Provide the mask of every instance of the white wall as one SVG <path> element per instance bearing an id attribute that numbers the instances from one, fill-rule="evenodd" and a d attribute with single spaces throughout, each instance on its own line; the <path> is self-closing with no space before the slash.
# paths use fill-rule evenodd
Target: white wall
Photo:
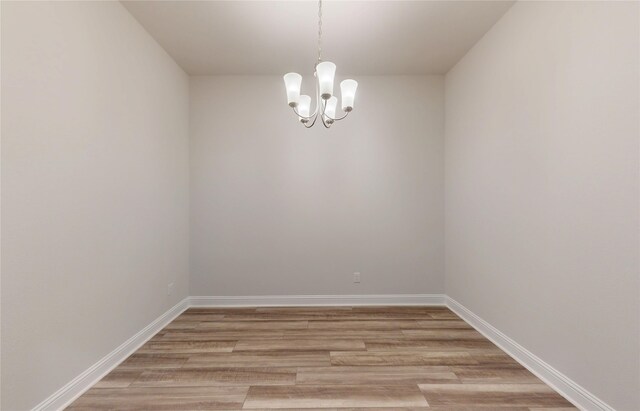
<path id="1" fill-rule="evenodd" d="M 260 77 L 192 77 L 190 90 L 191 112 L 191 295 L 256 295 L 442 293 L 444 287 L 443 250 L 444 213 L 443 208 L 443 77 L 357 77 L 359 88 L 355 111 L 350 117 L 326 131 L 321 125 L 309 130 L 300 125 L 287 104 L 281 76 Z M 352 283 L 352 273 L 362 272 L 362 283 Z"/>
<path id="2" fill-rule="evenodd" d="M 639 45 L 638 2 L 518 2 L 446 76 L 446 246 L 447 294 L 465 306 L 618 410 L 640 410 L 639 349 L 639 160 Z"/>
<path id="3" fill-rule="evenodd" d="M 123 8 L 119 2 L 15 3 L 2 1 L 2 407 L 7 410 L 24 410 L 37 404 L 151 322 L 188 294 L 188 77 Z M 167 283 L 175 281 L 175 294 L 167 296 Z"/>

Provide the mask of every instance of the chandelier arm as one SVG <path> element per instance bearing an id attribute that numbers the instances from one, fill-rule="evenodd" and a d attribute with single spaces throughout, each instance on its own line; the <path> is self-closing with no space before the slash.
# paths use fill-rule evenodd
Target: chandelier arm
<path id="1" fill-rule="evenodd" d="M 319 106 L 318 105 L 319 103 L 317 102 L 316 110 L 315 111 L 312 117 L 313 117 L 313 121 L 308 125 L 307 126 L 308 121 L 302 123 L 304 127 L 308 129 L 313 127 L 315 124 L 317 120 L 319 114 L 318 110 Z"/>
<path id="2" fill-rule="evenodd" d="M 296 115 L 303 119 L 309 120 L 317 116 L 317 107 L 313 114 L 307 117 L 308 116 L 303 116 L 298 112 L 296 107 L 292 107 L 293 110 Z"/>
<path id="3" fill-rule="evenodd" d="M 334 121 L 338 121 L 342 120 L 348 116 L 350 112 L 351 111 L 347 111 L 342 117 L 336 118 L 332 118 L 328 116 L 325 116 L 329 119 Z"/>
<path id="4" fill-rule="evenodd" d="M 312 122 L 308 125 L 306 123 L 302 123 L 305 128 L 309 128 L 313 127 L 316 122 L 318 117 L 317 112 Z"/>
<path id="5" fill-rule="evenodd" d="M 322 106 L 323 108 L 321 115 L 320 115 L 323 126 L 328 129 L 329 127 L 330 129 L 331 124 L 328 124 L 325 118 L 325 117 L 330 118 L 325 114 L 326 110 L 326 102 L 323 102 Z"/>

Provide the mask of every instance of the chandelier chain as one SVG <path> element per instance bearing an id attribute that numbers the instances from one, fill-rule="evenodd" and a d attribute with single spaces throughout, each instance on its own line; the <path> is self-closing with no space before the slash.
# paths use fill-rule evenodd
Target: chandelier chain
<path id="1" fill-rule="evenodd" d="M 318 19 L 318 62 L 321 62 L 322 44 L 322 0 L 319 0 Z"/>

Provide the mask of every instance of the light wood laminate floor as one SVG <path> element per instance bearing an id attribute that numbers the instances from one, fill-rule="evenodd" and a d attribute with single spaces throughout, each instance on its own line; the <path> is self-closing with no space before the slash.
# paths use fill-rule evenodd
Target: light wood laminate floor
<path id="1" fill-rule="evenodd" d="M 483 409 L 556 411 L 574 409 L 572 405 L 445 307 L 298 307 L 294 308 L 191 308 L 181 315 L 70 406 L 68 410 L 234 410 L 238 409 L 405 410 L 464 410 Z"/>

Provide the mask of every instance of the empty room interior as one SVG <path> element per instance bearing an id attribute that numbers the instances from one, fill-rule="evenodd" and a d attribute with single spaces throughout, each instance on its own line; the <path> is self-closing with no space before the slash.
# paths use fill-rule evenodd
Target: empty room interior
<path id="1" fill-rule="evenodd" d="M 0 406 L 3 411 L 94 410 L 557 411 L 640 411 L 640 1 L 315 1 L 148 1 L 1 1 L 1 157 Z"/>

